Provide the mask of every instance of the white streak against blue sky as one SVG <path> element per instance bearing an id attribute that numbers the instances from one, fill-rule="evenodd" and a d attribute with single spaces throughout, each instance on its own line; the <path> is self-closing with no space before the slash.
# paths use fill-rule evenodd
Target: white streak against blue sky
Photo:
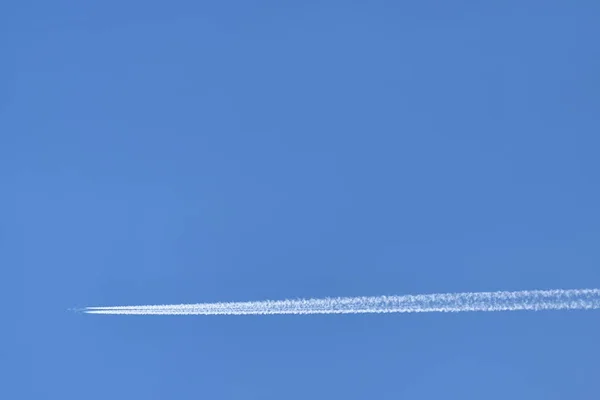
<path id="1" fill-rule="evenodd" d="M 310 299 L 266 301 L 234 302 L 188 304 L 130 306 L 98 307 L 87 307 L 83 311 L 90 314 L 136 315 L 261 315 L 284 314 L 349 314 L 372 313 L 411 313 L 434 312 L 483 312 L 527 310 L 531 311 L 554 310 L 581 310 L 600 309 L 600 289 L 575 289 L 567 290 L 550 290 L 479 292 L 386 296 Z"/>

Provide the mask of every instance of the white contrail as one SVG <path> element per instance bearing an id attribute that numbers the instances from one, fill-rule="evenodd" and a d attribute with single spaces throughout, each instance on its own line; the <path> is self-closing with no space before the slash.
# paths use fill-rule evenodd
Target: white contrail
<path id="1" fill-rule="evenodd" d="M 261 315 L 284 314 L 339 314 L 384 313 L 457 312 L 481 311 L 486 312 L 528 310 L 532 311 L 551 310 L 581 310 L 600 309 L 600 289 L 573 289 L 567 290 L 558 289 L 550 290 L 479 292 L 365 297 L 356 297 L 288 300 L 186 304 L 99 307 L 86 307 L 83 312 L 93 314 L 134 315 Z"/>

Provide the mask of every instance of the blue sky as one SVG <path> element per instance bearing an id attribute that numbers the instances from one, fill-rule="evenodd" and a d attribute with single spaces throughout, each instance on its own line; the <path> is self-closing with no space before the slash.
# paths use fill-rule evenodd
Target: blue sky
<path id="1" fill-rule="evenodd" d="M 599 3 L 595 1 L 419 2 L 190 2 L 139 1 L 90 3 L 59 0 L 4 2 L 0 8 L 0 260 L 7 323 L 1 334 L 1 398 L 144 399 L 469 398 L 592 399 L 600 392 L 598 312 L 502 313 L 497 314 L 226 317 L 136 317 L 84 315 L 66 311 L 70 307 L 468 291 L 600 287 L 600 158 Z"/>

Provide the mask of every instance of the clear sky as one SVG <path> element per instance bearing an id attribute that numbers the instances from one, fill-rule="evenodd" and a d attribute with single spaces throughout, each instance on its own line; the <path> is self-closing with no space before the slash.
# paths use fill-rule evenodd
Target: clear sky
<path id="1" fill-rule="evenodd" d="M 87 315 L 66 311 L 71 307 L 469 291 L 600 287 L 600 50 L 600 2 L 596 1 L 254 1 L 9 1 L 0 4 L 0 267 L 5 308 L 0 359 L 0 397 L 8 399 L 507 399 L 596 399 L 600 390 L 600 313 L 595 311 L 463 314 L 233 317 L 139 317 Z"/>

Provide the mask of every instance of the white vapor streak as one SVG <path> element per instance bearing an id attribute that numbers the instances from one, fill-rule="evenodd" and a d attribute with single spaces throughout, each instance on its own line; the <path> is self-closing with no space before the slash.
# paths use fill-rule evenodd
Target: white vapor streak
<path id="1" fill-rule="evenodd" d="M 392 296 L 358 297 L 262 301 L 159 305 L 96 307 L 87 307 L 83 312 L 93 314 L 136 315 L 262 315 L 285 314 L 349 314 L 372 313 L 411 313 L 434 312 L 484 312 L 528 310 L 532 311 L 553 310 L 581 310 L 600 309 L 600 289 L 574 289 L 568 290 L 557 289 L 549 290 L 451 293 Z"/>

